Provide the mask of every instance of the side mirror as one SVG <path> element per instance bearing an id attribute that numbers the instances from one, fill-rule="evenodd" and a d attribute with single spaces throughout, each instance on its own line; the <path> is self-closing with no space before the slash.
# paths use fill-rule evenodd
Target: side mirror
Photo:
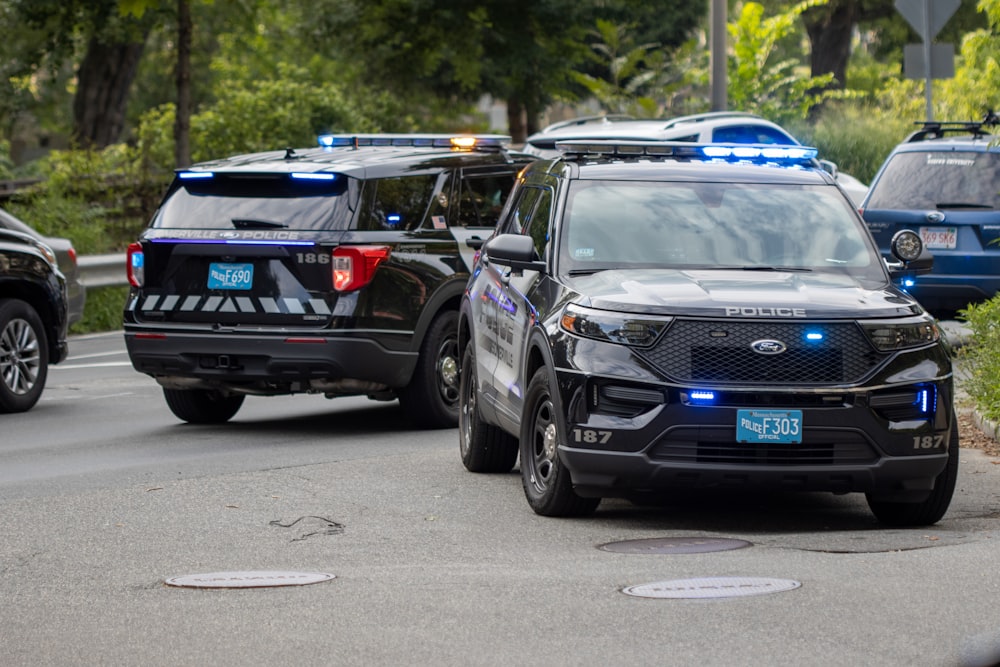
<path id="1" fill-rule="evenodd" d="M 829 173 L 836 179 L 839 174 L 839 169 L 836 163 L 832 161 L 823 159 L 819 161 L 820 168 Z"/>
<path id="2" fill-rule="evenodd" d="M 519 234 L 501 234 L 492 238 L 483 245 L 483 252 L 491 262 L 516 270 L 545 271 L 545 262 L 537 256 L 532 237 Z"/>
<path id="3" fill-rule="evenodd" d="M 890 271 L 894 273 L 913 273 L 918 274 L 929 273 L 933 267 L 933 256 L 925 247 L 921 238 L 918 234 L 910 230 L 901 230 L 892 237 L 890 244 L 890 252 L 901 263 L 897 265 L 889 265 Z"/>

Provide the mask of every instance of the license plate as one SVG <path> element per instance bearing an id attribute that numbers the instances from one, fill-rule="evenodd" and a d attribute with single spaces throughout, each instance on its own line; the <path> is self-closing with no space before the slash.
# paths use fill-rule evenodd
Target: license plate
<path id="1" fill-rule="evenodd" d="M 929 249 L 953 249 L 957 247 L 957 227 L 920 227 L 920 235 L 925 246 Z"/>
<path id="2" fill-rule="evenodd" d="M 737 414 L 737 441 L 741 443 L 802 443 L 802 414 L 800 410 L 739 410 Z"/>
<path id="3" fill-rule="evenodd" d="M 241 290 L 248 290 L 252 288 L 253 276 L 253 263 L 218 263 L 212 262 L 209 267 L 208 284 L 208 289 Z"/>

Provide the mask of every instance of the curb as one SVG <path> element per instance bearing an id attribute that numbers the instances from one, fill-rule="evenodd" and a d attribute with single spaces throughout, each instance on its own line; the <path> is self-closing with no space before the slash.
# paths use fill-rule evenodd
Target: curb
<path id="1" fill-rule="evenodd" d="M 972 410 L 971 414 L 973 422 L 984 434 L 996 441 L 1000 441 L 1000 424 L 991 420 L 986 419 L 977 410 Z"/>

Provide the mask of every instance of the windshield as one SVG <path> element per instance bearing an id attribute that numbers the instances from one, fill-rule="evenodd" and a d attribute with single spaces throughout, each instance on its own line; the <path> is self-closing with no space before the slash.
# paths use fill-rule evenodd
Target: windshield
<path id="1" fill-rule="evenodd" d="M 297 180 L 284 175 L 257 174 L 252 176 L 233 176 L 216 174 L 213 178 L 188 182 L 177 182 L 151 223 L 154 228 L 207 229 L 276 229 L 310 230 L 343 230 L 349 225 L 353 208 L 348 205 L 348 178 L 340 175 L 333 181 Z"/>
<path id="2" fill-rule="evenodd" d="M 870 244 L 862 223 L 842 193 L 834 187 L 749 183 L 728 183 L 577 181 L 570 190 L 563 231 L 561 266 L 573 272 L 638 267 L 685 269 L 736 268 L 746 270 L 782 270 L 847 272 L 859 278 L 877 280 L 885 277 L 880 258 Z"/>
<path id="3" fill-rule="evenodd" d="M 866 207 L 870 209 L 919 210 L 970 208 L 1000 209 L 1000 154 L 988 152 L 929 151 L 897 153 L 887 164 L 872 192 Z"/>

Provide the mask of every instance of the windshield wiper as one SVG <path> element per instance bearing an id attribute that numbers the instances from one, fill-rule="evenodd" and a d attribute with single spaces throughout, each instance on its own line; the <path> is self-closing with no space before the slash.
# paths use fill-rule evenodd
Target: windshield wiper
<path id="1" fill-rule="evenodd" d="M 781 272 L 812 272 L 813 268 L 801 267 L 773 266 L 743 266 L 741 270 L 750 271 Z"/>
<path id="2" fill-rule="evenodd" d="M 286 228 L 287 224 L 262 219 L 244 218 L 233 218 L 231 221 L 234 226 L 239 229 L 257 229 L 280 228 Z"/>
<path id="3" fill-rule="evenodd" d="M 572 276 L 576 276 L 591 275 L 600 272 L 612 270 L 608 268 L 589 268 L 587 269 L 574 269 L 569 271 L 568 275 Z"/>
<path id="4" fill-rule="evenodd" d="M 959 209 L 963 208 L 970 209 L 993 209 L 993 206 L 984 204 L 965 202 L 944 202 L 935 204 L 935 208 L 942 208 Z"/>

